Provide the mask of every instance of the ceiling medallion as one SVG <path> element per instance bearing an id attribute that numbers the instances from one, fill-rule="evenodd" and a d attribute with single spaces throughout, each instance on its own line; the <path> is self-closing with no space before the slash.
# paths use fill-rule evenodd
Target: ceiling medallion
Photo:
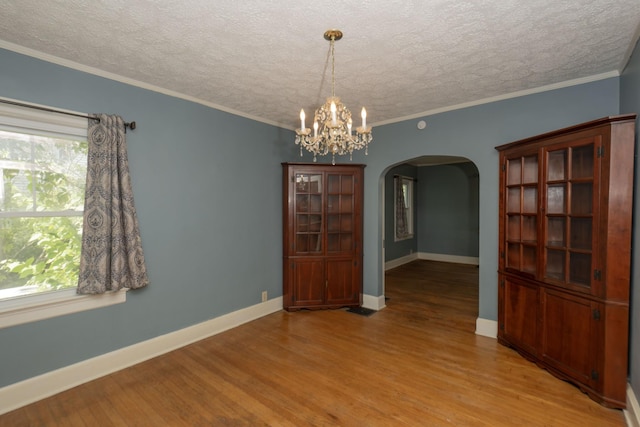
<path id="1" fill-rule="evenodd" d="M 352 124 L 351 113 L 335 94 L 335 56 L 334 49 L 335 41 L 340 40 L 344 34 L 339 30 L 329 30 L 324 33 L 324 38 L 330 42 L 332 65 L 332 89 L 331 96 L 327 98 L 326 103 L 318 108 L 315 112 L 313 126 L 313 136 L 310 128 L 305 128 L 305 114 L 303 108 L 300 112 L 301 127 L 296 130 L 295 144 L 300 146 L 300 155 L 303 156 L 303 148 L 313 154 L 313 161 L 317 162 L 317 156 L 332 155 L 332 164 L 335 164 L 335 156 L 349 153 L 351 161 L 353 151 L 365 148 L 365 155 L 368 154 L 368 145 L 373 139 L 370 127 L 366 127 L 366 111 L 364 106 L 361 111 L 362 125 L 355 129 L 355 135 L 352 131 Z"/>

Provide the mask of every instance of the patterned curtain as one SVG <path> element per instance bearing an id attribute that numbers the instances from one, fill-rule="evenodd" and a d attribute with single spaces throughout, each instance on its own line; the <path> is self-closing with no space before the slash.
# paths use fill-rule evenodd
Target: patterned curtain
<path id="1" fill-rule="evenodd" d="M 99 120 L 90 120 L 88 131 L 88 163 L 86 185 L 80 270 L 77 294 L 99 294 L 124 288 L 136 289 L 147 285 L 148 281 L 138 222 L 133 197 L 128 163 L 124 121 L 121 117 L 101 114 L 96 116 Z"/>
<path id="2" fill-rule="evenodd" d="M 395 231 L 396 235 L 396 238 L 402 238 L 408 236 L 407 221 L 408 221 L 404 196 L 403 185 L 403 178 L 398 176 L 394 178 L 395 182 L 395 193 L 396 197 L 395 204 L 395 223 L 396 227 Z"/>

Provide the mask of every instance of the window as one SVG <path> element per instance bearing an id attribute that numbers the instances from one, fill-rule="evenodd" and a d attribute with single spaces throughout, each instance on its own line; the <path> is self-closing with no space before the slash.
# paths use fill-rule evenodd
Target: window
<path id="1" fill-rule="evenodd" d="M 87 159 L 87 119 L 8 105 L 0 104 L 0 328 L 17 324 L 118 302 L 113 297 L 96 298 L 87 306 L 85 301 L 88 297 L 76 295 L 80 258 Z"/>
<path id="2" fill-rule="evenodd" d="M 87 146 L 86 141 L 69 139 L 0 130 L 0 298 L 61 289 L 77 286 L 81 245 Z"/>
<path id="3" fill-rule="evenodd" d="M 414 232 L 413 204 L 414 194 L 414 179 L 409 177 L 397 176 L 394 179 L 394 206 L 395 214 L 394 219 L 395 241 L 403 240 L 413 238 Z"/>

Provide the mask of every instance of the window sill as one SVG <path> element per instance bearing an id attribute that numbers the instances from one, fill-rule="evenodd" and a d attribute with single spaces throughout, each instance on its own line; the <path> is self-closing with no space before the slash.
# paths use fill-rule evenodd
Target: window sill
<path id="1" fill-rule="evenodd" d="M 26 323 L 107 306 L 125 302 L 127 289 L 98 295 L 78 295 L 75 288 L 64 290 L 8 299 L 0 302 L 0 329 Z"/>

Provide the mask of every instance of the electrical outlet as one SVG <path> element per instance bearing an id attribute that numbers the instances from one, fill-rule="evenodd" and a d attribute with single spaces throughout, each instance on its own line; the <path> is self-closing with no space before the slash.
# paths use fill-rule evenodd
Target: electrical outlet
<path id="1" fill-rule="evenodd" d="M 268 298 L 267 295 L 267 291 L 263 291 L 261 296 L 262 302 L 266 302 Z"/>

